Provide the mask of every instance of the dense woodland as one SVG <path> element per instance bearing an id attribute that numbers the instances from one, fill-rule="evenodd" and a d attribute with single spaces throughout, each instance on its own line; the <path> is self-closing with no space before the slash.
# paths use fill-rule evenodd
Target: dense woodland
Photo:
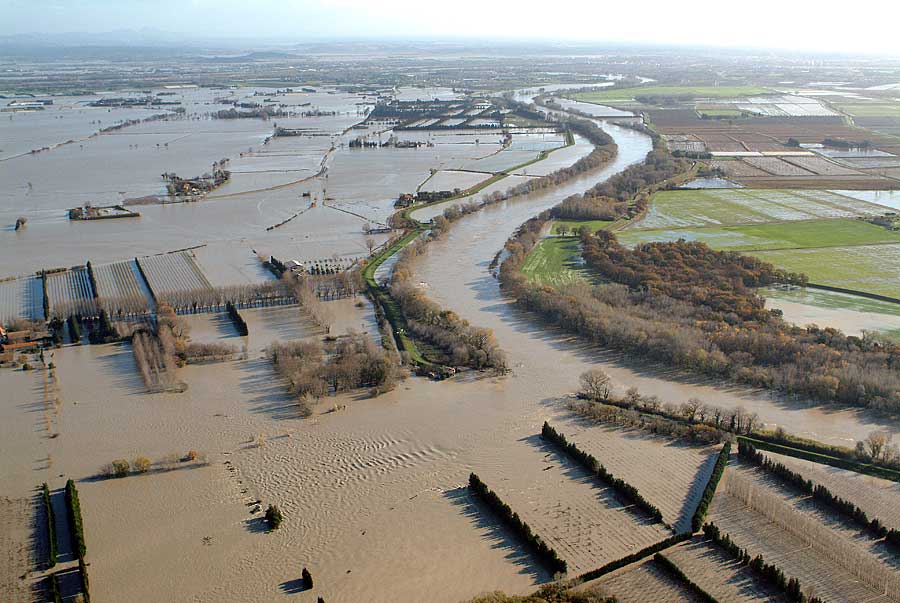
<path id="1" fill-rule="evenodd" d="M 371 396 L 393 389 L 402 377 L 400 368 L 388 352 L 373 343 L 367 336 L 351 332 L 335 341 L 331 341 L 324 347 L 317 341 L 297 341 L 273 344 L 268 348 L 267 353 L 278 374 L 287 381 L 289 389 L 302 404 L 311 399 L 317 400 L 330 393 L 336 393 L 361 388 L 369 388 Z"/>
<path id="2" fill-rule="evenodd" d="M 836 329 L 802 328 L 785 323 L 776 312 L 767 311 L 753 288 L 777 282 L 804 283 L 804 276 L 781 271 L 764 262 L 731 252 L 715 252 L 702 243 L 676 242 L 644 244 L 630 250 L 620 245 L 613 234 L 601 231 L 596 237 L 589 234 L 582 239 L 584 260 L 606 283 L 595 286 L 580 283 L 560 290 L 532 285 L 518 270 L 529 250 L 535 245 L 542 222 L 535 220 L 526 224 L 508 246 L 510 255 L 501 268 L 501 282 L 507 293 L 516 297 L 520 306 L 597 344 L 689 371 L 811 398 L 826 403 L 834 402 L 891 411 L 900 410 L 900 347 L 885 347 L 873 339 L 846 336 Z"/>
<path id="3" fill-rule="evenodd" d="M 627 217 L 633 217 L 644 212 L 648 206 L 651 189 L 688 170 L 691 164 L 687 160 L 675 158 L 663 149 L 655 148 L 646 157 L 643 163 L 634 165 L 587 190 L 584 194 L 571 196 L 550 210 L 550 217 L 569 220 L 614 220 Z"/>

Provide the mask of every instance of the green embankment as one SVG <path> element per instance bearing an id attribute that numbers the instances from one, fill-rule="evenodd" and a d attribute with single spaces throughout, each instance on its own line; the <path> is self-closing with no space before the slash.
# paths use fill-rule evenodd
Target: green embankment
<path id="1" fill-rule="evenodd" d="M 375 272 L 384 262 L 407 246 L 421 233 L 427 229 L 427 224 L 418 221 L 411 217 L 412 212 L 428 206 L 438 205 L 458 200 L 475 194 L 506 177 L 511 173 L 533 164 L 544 159 L 556 149 L 541 151 L 536 158 L 498 173 L 453 197 L 430 203 L 418 203 L 404 209 L 399 215 L 412 226 L 402 237 L 370 259 L 361 272 L 368 291 L 390 325 L 398 350 L 408 353 L 412 361 L 420 367 L 433 366 L 409 335 L 405 317 L 397 302 L 392 298 L 388 289 L 379 285 L 375 279 Z M 557 148 L 564 148 L 574 144 L 574 137 L 571 132 L 566 131 L 566 144 Z"/>
<path id="2" fill-rule="evenodd" d="M 644 86 L 624 88 L 615 88 L 577 93 L 572 96 L 575 100 L 601 104 L 606 104 L 619 101 L 631 101 L 637 96 L 650 96 L 696 98 L 733 98 L 765 94 L 770 93 L 769 89 L 753 86 Z"/>
<path id="3" fill-rule="evenodd" d="M 579 282 L 588 282 L 586 270 L 579 265 L 580 255 L 580 243 L 578 237 L 566 237 L 551 237 L 543 239 L 530 251 L 521 269 L 523 274 L 532 281 L 544 285 L 560 286 Z"/>

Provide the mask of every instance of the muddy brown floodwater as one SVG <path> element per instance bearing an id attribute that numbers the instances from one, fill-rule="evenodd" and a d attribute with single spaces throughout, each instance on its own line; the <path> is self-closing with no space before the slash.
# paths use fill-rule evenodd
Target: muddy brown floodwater
<path id="1" fill-rule="evenodd" d="M 629 365 L 549 331 L 515 310 L 502 296 L 486 264 L 525 219 L 641 159 L 651 147 L 648 139 L 635 131 L 606 125 L 620 147 L 616 161 L 563 187 L 485 209 L 456 223 L 447 239 L 431 244 L 418 269 L 433 298 L 476 324 L 493 328 L 513 367 L 513 374 L 498 378 L 468 374 L 439 383 L 413 377 L 388 394 L 370 400 L 364 393 L 324 399 L 310 418 L 303 418 L 261 351 L 271 340 L 316 334 L 295 306 L 244 311 L 251 335 L 241 339 L 223 317 L 192 316 L 196 341 L 220 341 L 248 349 L 246 358 L 177 369 L 188 390 L 180 394 L 148 394 L 143 388 L 128 343 L 99 346 L 68 346 L 52 351 L 56 378 L 47 370 L 4 372 L 0 425 L 0 492 L 19 501 L 31 500 L 35 485 L 47 480 L 56 491 L 68 476 L 76 480 L 81 495 L 93 600 L 99 603 L 125 601 L 305 601 L 320 596 L 330 603 L 431 601 L 453 603 L 496 588 L 524 594 L 551 578 L 519 542 L 467 494 L 465 484 L 469 471 L 479 472 L 519 511 L 547 533 L 577 537 L 579 516 L 564 509 L 570 499 L 601 507 L 586 482 L 567 478 L 566 461 L 545 454 L 536 435 L 546 419 L 570 433 L 575 429 L 555 398 L 575 389 L 578 375 L 588 367 L 602 365 L 621 386 L 634 384 L 669 401 L 695 396 L 723 406 L 740 404 L 795 431 L 833 441 L 861 437 L 875 427 L 858 414 L 779 403 L 764 395 L 695 384 Z M 145 455 L 155 460 L 190 450 L 203 452 L 209 465 L 175 464 L 178 470 L 154 471 L 121 479 L 96 479 L 99 467 L 113 459 Z M 344 325 L 375 334 L 368 309 L 345 299 Z M 279 531 L 267 532 L 255 501 L 280 505 L 285 519 Z M 540 486 L 564 508 L 547 508 L 530 483 L 506 478 L 517 474 L 542 476 Z M 312 570 L 316 592 L 299 594 L 302 567 Z M 634 548 L 639 532 L 624 530 L 619 545 Z M 592 565 L 602 557 L 585 556 L 578 567 Z M 595 555 L 587 545 L 574 553 Z"/>
<path id="2" fill-rule="evenodd" d="M 688 379 L 660 367 L 643 366 L 544 327 L 537 319 L 518 310 L 501 293 L 497 281 L 487 270 L 488 263 L 518 226 L 541 211 L 642 159 L 650 149 L 650 140 L 643 134 L 609 124 L 605 126 L 619 144 L 619 153 L 615 161 L 603 169 L 551 191 L 543 191 L 518 200 L 487 208 L 456 223 L 447 237 L 430 245 L 418 267 L 419 279 L 427 284 L 432 298 L 474 324 L 493 329 L 501 346 L 508 354 L 513 373 L 504 386 L 511 394 L 540 400 L 576 390 L 579 375 L 590 368 L 599 366 L 608 372 L 620 388 L 635 386 L 645 394 L 655 394 L 665 401 L 681 402 L 695 396 L 708 403 L 731 408 L 739 406 L 756 413 L 769 426 L 782 425 L 790 432 L 834 443 L 849 444 L 886 425 L 862 412 L 846 409 L 824 409 L 803 401 L 777 399 L 769 394 L 736 387 L 725 387 Z"/>

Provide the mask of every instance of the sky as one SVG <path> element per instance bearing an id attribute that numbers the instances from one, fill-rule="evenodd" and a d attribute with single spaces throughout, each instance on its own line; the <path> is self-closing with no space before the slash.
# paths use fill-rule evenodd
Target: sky
<path id="1" fill-rule="evenodd" d="M 900 56 L 900 37 L 896 33 L 900 7 L 890 0 L 872 0 L 854 5 L 843 0 L 756 0 L 741 2 L 684 3 L 673 0 L 643 0 L 637 3 L 618 0 L 569 0 L 563 3 L 532 0 L 455 0 L 451 2 L 415 0 L 0 0 L 0 35 L 47 33 L 101 33 L 120 30 L 151 30 L 190 35 L 303 42 L 337 37 L 438 39 L 529 40 L 705 46 L 725 46 Z"/>

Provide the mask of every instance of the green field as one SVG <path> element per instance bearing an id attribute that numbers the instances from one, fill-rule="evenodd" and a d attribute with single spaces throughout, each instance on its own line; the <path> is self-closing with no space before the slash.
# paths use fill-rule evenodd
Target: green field
<path id="1" fill-rule="evenodd" d="M 629 226 L 628 230 L 639 229 L 655 229 L 747 224 L 774 222 L 876 216 L 883 215 L 889 208 L 828 191 L 816 190 L 778 190 L 736 188 L 732 189 L 709 189 L 661 191 L 654 194 L 647 215 L 641 220 Z"/>
<path id="2" fill-rule="evenodd" d="M 851 246 L 900 243 L 900 232 L 892 231 L 860 220 L 846 219 L 805 221 L 694 228 L 646 230 L 627 230 L 619 232 L 618 237 L 623 244 L 632 245 L 645 242 L 682 239 L 703 242 L 714 248 L 741 251 L 750 251 Z"/>
<path id="3" fill-rule="evenodd" d="M 778 299 L 813 306 L 830 309 L 844 309 L 867 313 L 894 316 L 900 316 L 900 304 L 870 299 L 848 294 L 810 288 L 797 288 L 787 289 L 766 287 L 759 290 L 760 294 L 766 298 Z"/>
<path id="4" fill-rule="evenodd" d="M 558 286 L 587 281 L 586 269 L 580 265 L 580 243 L 576 237 L 550 237 L 544 239 L 528 254 L 522 268 L 523 274 L 535 283 Z"/>
<path id="5" fill-rule="evenodd" d="M 841 110 L 855 117 L 900 117 L 900 103 L 895 104 L 891 103 L 865 103 L 853 104 L 833 103 Z"/>
<path id="6" fill-rule="evenodd" d="M 881 245 L 879 246 L 845 247 L 835 247 L 824 249 L 806 249 L 754 252 L 753 255 L 786 269 L 807 274 L 811 282 L 893 297 L 900 298 L 900 245 Z"/>
<path id="7" fill-rule="evenodd" d="M 619 101 L 632 101 L 635 96 L 682 96 L 694 98 L 732 98 L 765 94 L 772 91 L 764 88 L 752 86 L 724 86 L 720 87 L 698 86 L 642 86 L 638 87 L 590 91 L 572 95 L 576 100 L 601 104 Z"/>
<path id="8" fill-rule="evenodd" d="M 559 229 L 565 228 L 571 231 L 573 228 L 577 230 L 583 226 L 590 228 L 592 232 L 596 232 L 605 228 L 612 224 L 612 221 L 598 220 L 552 220 L 550 228 L 550 233 L 559 234 Z"/>
<path id="9" fill-rule="evenodd" d="M 725 118 L 739 118 L 743 116 L 743 112 L 735 109 L 698 109 L 698 113 L 702 116 Z"/>
<path id="10" fill-rule="evenodd" d="M 632 245 L 644 242 L 682 239 L 703 242 L 716 249 L 742 252 L 757 257 L 789 271 L 804 273 L 814 283 L 900 298 L 900 233 L 858 220 L 843 219 L 697 228 L 622 231 L 617 235 L 623 244 Z"/>

